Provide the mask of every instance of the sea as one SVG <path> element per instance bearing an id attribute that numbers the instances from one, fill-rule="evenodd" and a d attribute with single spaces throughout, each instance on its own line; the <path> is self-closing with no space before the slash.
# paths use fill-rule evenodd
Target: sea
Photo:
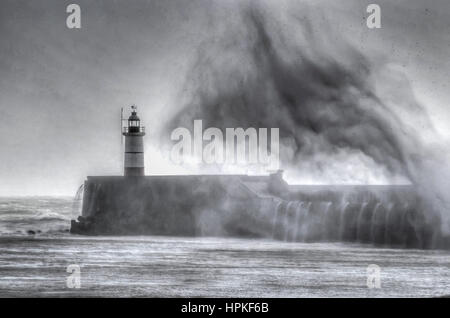
<path id="1" fill-rule="evenodd" d="M 284 242 L 267 239 L 241 239 L 214 237 L 123 236 L 82 236 L 69 233 L 70 219 L 76 219 L 80 212 L 80 204 L 71 197 L 2 197 L 0 201 L 0 297 L 290 297 L 438 297 L 450 295 L 450 251 L 382 248 L 368 245 L 344 243 L 302 243 Z"/>

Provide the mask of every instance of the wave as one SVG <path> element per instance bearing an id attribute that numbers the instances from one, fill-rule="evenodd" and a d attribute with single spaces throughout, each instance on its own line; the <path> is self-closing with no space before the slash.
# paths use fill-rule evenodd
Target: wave
<path id="1" fill-rule="evenodd" d="M 0 198 L 0 236 L 23 235 L 48 235 L 65 233 L 69 231 L 70 223 L 70 219 L 79 213 L 79 211 L 74 211 L 73 206 L 73 198 L 53 198 L 26 197 L 22 198 Z"/>

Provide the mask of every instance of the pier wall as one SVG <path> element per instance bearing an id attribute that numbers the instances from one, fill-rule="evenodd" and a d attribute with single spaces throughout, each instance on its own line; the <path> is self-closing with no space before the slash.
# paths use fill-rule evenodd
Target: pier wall
<path id="1" fill-rule="evenodd" d="M 194 176 L 100 177 L 88 177 L 85 182 L 82 214 L 77 221 L 72 221 L 71 233 L 91 235 L 149 235 L 260 237 L 293 242 L 355 242 L 405 248 L 450 248 L 450 237 L 442 231 L 442 217 L 425 204 L 413 186 L 316 186 L 310 185 L 290 186 L 279 176 L 200 175 Z"/>

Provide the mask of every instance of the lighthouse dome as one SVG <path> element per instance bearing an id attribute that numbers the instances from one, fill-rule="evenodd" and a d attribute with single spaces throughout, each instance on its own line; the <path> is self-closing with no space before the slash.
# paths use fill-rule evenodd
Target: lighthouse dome
<path id="1" fill-rule="evenodd" d="M 136 111 L 133 111 L 131 115 L 129 116 L 128 120 L 131 121 L 138 121 L 140 120 L 138 116 L 137 115 Z"/>

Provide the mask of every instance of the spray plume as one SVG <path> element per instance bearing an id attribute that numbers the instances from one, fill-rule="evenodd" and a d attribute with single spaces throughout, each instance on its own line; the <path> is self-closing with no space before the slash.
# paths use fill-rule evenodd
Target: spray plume
<path id="1" fill-rule="evenodd" d="M 301 15 L 294 11 L 282 16 L 283 24 L 273 10 L 251 4 L 245 7 L 230 25 L 219 27 L 213 38 L 206 41 L 199 51 L 197 59 L 188 75 L 182 98 L 182 107 L 167 126 L 169 130 L 179 126 L 190 127 L 194 119 L 202 119 L 205 126 L 224 129 L 228 127 L 280 128 L 280 160 L 288 181 L 299 183 L 346 184 L 384 184 L 403 183 L 416 185 L 429 210 L 446 216 L 449 205 L 448 194 L 447 148 L 436 142 L 438 138 L 424 109 L 416 100 L 406 77 L 392 64 L 378 65 L 335 34 L 330 26 L 315 25 L 307 18 L 308 10 L 302 8 Z"/>

